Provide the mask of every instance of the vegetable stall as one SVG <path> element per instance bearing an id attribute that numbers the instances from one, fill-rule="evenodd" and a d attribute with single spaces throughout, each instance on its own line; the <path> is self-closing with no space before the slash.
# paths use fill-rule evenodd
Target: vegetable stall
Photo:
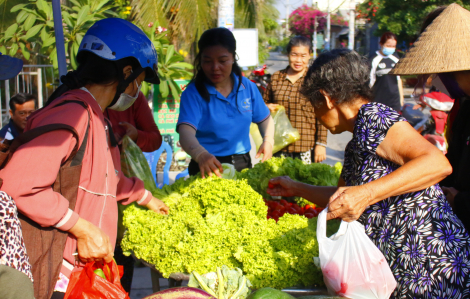
<path id="1" fill-rule="evenodd" d="M 214 273 L 221 269 L 238 269 L 249 282 L 253 289 L 273 288 L 279 290 L 294 286 L 324 286 L 322 272 L 314 263 L 314 257 L 318 257 L 318 246 L 316 238 L 317 215 L 321 208 L 313 205 L 306 206 L 307 201 L 297 198 L 294 202 L 284 201 L 272 201 L 266 191 L 269 179 L 278 176 L 287 175 L 295 180 L 322 186 L 337 185 L 341 169 L 340 163 L 334 167 L 322 164 L 305 165 L 302 161 L 289 158 L 274 158 L 238 173 L 227 167 L 224 172 L 224 178 L 212 177 L 203 179 L 198 176 L 177 180 L 174 184 L 158 189 L 153 180 L 147 162 L 137 146 L 129 140 L 123 140 L 122 171 L 128 176 L 136 176 L 144 180 L 145 186 L 153 195 L 166 203 L 170 209 L 169 215 L 161 215 L 135 205 L 126 206 L 123 210 L 123 226 L 127 230 L 123 237 L 121 245 L 126 254 L 131 254 L 158 270 L 165 279 L 174 273 L 199 274 Z M 329 221 L 328 231 L 335 232 L 339 226 L 338 221 Z M 243 296 L 235 298 L 247 298 Z"/>

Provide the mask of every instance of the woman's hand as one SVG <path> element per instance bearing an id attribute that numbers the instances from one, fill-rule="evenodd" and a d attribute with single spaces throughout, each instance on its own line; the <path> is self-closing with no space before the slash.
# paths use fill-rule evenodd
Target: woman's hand
<path id="1" fill-rule="evenodd" d="M 459 192 L 458 190 L 452 187 L 441 187 L 441 188 L 445 195 L 447 200 L 448 201 L 452 208 L 454 208 L 454 202 L 455 198 Z"/>
<path id="2" fill-rule="evenodd" d="M 168 215 L 169 211 L 169 207 L 162 201 L 152 196 L 152 198 L 148 204 L 145 206 L 150 210 L 152 210 L 157 213 L 165 215 Z"/>
<path id="3" fill-rule="evenodd" d="M 138 137 L 138 130 L 131 124 L 127 122 L 120 122 L 119 125 L 125 127 L 126 131 L 125 135 L 129 136 L 135 143 Z"/>
<path id="4" fill-rule="evenodd" d="M 272 154 L 273 146 L 270 142 L 266 141 L 264 141 L 261 145 L 255 157 L 255 158 L 259 158 L 263 153 L 263 157 L 261 161 L 262 162 L 263 162 L 272 158 Z"/>
<path id="5" fill-rule="evenodd" d="M 104 261 L 108 263 L 112 261 L 114 253 L 114 251 L 109 239 L 109 236 L 104 233 L 101 229 L 80 217 L 77 223 L 68 231 L 77 238 L 77 248 L 79 260 L 85 263 L 96 261 Z"/>
<path id="6" fill-rule="evenodd" d="M 270 104 L 266 104 L 266 105 L 272 114 L 274 112 L 278 109 L 279 104 L 275 104 L 271 103 Z"/>
<path id="7" fill-rule="evenodd" d="M 214 173 L 219 177 L 221 177 L 221 173 L 223 173 L 223 169 L 221 164 L 213 155 L 208 152 L 203 152 L 198 158 L 198 162 L 202 178 L 205 178 L 205 173 L 207 173 L 211 177 L 213 172 Z"/>
<path id="8" fill-rule="evenodd" d="M 288 197 L 297 196 L 297 187 L 296 185 L 297 183 L 287 176 L 280 176 L 282 177 L 277 177 L 270 180 L 268 186 L 267 193 L 272 196 L 281 196 Z"/>
<path id="9" fill-rule="evenodd" d="M 325 160 L 326 158 L 326 147 L 319 145 L 315 145 L 314 152 L 314 161 L 315 163 L 319 163 Z"/>
<path id="10" fill-rule="evenodd" d="M 331 197 L 328 205 L 328 209 L 327 220 L 338 218 L 342 219 L 343 221 L 350 222 L 357 220 L 362 214 L 365 209 L 369 206 L 372 201 L 371 193 L 365 185 L 360 186 L 348 187 L 339 187 L 335 193 Z"/>

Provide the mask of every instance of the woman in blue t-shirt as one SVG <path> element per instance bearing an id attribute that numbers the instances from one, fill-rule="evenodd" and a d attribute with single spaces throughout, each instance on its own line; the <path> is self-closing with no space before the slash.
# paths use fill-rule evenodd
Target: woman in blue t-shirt
<path id="1" fill-rule="evenodd" d="M 237 171 L 252 167 L 249 153 L 251 148 L 249 134 L 251 122 L 257 123 L 264 140 L 258 152 L 256 157 L 264 154 L 262 162 L 272 157 L 272 149 L 274 141 L 274 123 L 266 106 L 255 84 L 242 76 L 241 70 L 236 61 L 236 42 L 232 32 L 225 28 L 213 28 L 204 32 L 198 42 L 199 52 L 195 59 L 195 76 L 183 93 L 181 99 L 180 113 L 177 126 L 182 147 L 192 158 L 188 170 L 190 175 L 194 175 L 200 172 L 202 176 L 215 174 L 220 176 L 222 169 L 221 163 L 229 163 L 234 165 Z"/>

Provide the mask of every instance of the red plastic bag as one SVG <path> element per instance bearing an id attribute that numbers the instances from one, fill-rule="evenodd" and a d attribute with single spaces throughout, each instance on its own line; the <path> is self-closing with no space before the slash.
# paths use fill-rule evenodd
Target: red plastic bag
<path id="1" fill-rule="evenodd" d="M 122 277 L 122 271 L 119 271 L 119 267 L 113 260 L 113 262 L 106 264 L 99 262 L 88 262 L 82 270 L 72 273 L 64 299 L 101 299 L 105 298 L 114 299 L 130 299 L 130 298 L 123 288 L 120 282 L 120 278 Z M 97 269 L 102 269 L 107 279 L 102 278 L 93 272 Z"/>

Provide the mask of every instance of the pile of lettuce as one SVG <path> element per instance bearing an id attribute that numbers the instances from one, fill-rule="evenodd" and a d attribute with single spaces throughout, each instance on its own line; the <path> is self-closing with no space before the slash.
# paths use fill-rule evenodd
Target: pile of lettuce
<path id="1" fill-rule="evenodd" d="M 253 168 L 244 170 L 236 175 L 238 179 L 246 179 L 249 185 L 256 191 L 263 196 L 263 198 L 269 199 L 271 197 L 266 192 L 269 180 L 275 177 L 282 176 L 289 176 L 291 179 L 312 185 L 319 186 L 337 186 L 342 168 L 340 161 L 333 167 L 326 164 L 317 163 L 305 164 L 300 159 L 296 159 L 281 157 L 280 158 L 274 157 L 264 162 L 256 164 Z"/>
<path id="2" fill-rule="evenodd" d="M 122 240 L 121 245 L 126 254 L 134 253 L 136 257 L 154 265 L 166 278 L 174 272 L 189 273 L 195 271 L 199 273 L 213 272 L 224 265 L 230 268 L 240 268 L 256 289 L 265 287 L 284 288 L 299 285 L 323 285 L 321 270 L 314 265 L 313 258 L 318 256 L 318 246 L 316 238 L 316 218 L 308 219 L 304 216 L 285 214 L 277 223 L 272 219 L 267 220 L 267 208 L 260 193 L 267 188 L 267 179 L 262 176 L 293 175 L 295 179 L 308 176 L 309 169 L 303 163 L 290 159 L 276 158 L 257 165 L 251 170 L 236 174 L 237 180 L 213 177 L 204 179 L 198 176 L 177 180 L 174 184 L 157 189 L 146 160 L 141 151 L 131 140 L 126 138 L 123 142 L 123 151 L 121 156 L 122 170 L 127 177 L 136 176 L 143 180 L 146 188 L 156 197 L 164 201 L 170 208 L 169 215 L 161 215 L 134 204 L 120 207 L 120 212 L 124 214 L 120 229 L 128 229 Z M 319 185 L 334 185 L 337 181 L 336 172 L 329 166 L 318 164 L 307 182 Z M 339 222 L 328 221 L 329 233 L 336 232 Z M 233 170 L 227 169 L 224 174 L 233 179 Z M 264 187 L 250 180 L 258 181 L 263 180 Z"/>
<path id="3" fill-rule="evenodd" d="M 175 272 L 188 273 L 195 271 L 199 273 L 215 272 L 216 268 L 225 265 L 230 268 L 241 268 L 255 288 L 269 287 L 282 288 L 298 285 L 323 285 L 321 270 L 314 266 L 313 257 L 318 256 L 318 246 L 316 238 L 316 218 L 308 219 L 302 216 L 285 214 L 277 223 L 271 219 L 266 219 L 267 207 L 263 201 L 262 196 L 253 190 L 246 180 L 231 180 L 214 177 L 210 178 L 191 177 L 187 180 L 181 179 L 154 194 L 171 208 L 168 216 L 160 215 L 134 205 L 129 206 L 124 212 L 124 226 L 128 229 L 120 245 L 127 254 L 134 253 L 136 257 L 154 265 L 166 277 Z M 338 227 L 338 222 L 330 223 L 333 230 Z"/>

